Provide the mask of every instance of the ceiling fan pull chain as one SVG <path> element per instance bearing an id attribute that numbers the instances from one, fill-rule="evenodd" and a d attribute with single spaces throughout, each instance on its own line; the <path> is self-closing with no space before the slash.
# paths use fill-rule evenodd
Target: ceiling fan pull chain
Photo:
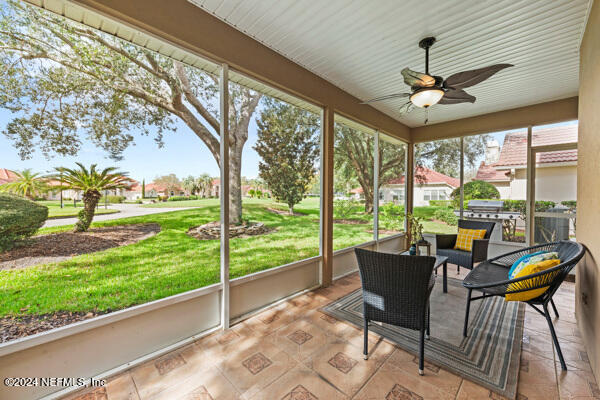
<path id="1" fill-rule="evenodd" d="M 425 108 L 425 119 L 424 124 L 427 124 L 428 122 L 428 118 L 429 120 L 428 116 L 429 108 Z"/>

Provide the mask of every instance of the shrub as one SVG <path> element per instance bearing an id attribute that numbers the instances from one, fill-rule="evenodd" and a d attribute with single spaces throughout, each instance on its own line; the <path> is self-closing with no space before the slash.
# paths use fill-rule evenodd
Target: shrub
<path id="1" fill-rule="evenodd" d="M 562 201 L 561 204 L 562 205 L 569 208 L 571 211 L 576 210 L 577 206 L 577 201 L 575 200 L 570 200 L 566 201 Z"/>
<path id="2" fill-rule="evenodd" d="M 99 201 L 99 205 L 100 204 L 106 203 L 106 200 L 108 200 L 108 203 L 115 204 L 119 204 L 124 202 L 126 198 L 123 196 L 113 195 L 109 195 L 107 196 L 102 196 Z"/>
<path id="3" fill-rule="evenodd" d="M 404 205 L 397 205 L 392 202 L 389 202 L 379 207 L 379 219 L 380 225 L 386 229 L 396 231 L 400 231 L 404 229 Z"/>
<path id="4" fill-rule="evenodd" d="M 455 226 L 458 224 L 458 217 L 457 217 L 452 209 L 444 208 L 440 208 L 434 212 L 434 219 L 447 223 L 448 225 Z"/>
<path id="5" fill-rule="evenodd" d="M 429 205 L 432 206 L 438 207 L 453 208 L 453 201 L 451 200 L 429 200 Z"/>
<path id="6" fill-rule="evenodd" d="M 171 196 L 167 198 L 167 201 L 184 201 L 189 200 L 189 197 L 183 196 Z"/>
<path id="7" fill-rule="evenodd" d="M 353 216 L 358 211 L 359 203 L 355 200 L 349 199 L 347 200 L 334 200 L 334 217 L 337 219 L 348 219 Z"/>
<path id="8" fill-rule="evenodd" d="M 18 196 L 6 193 L 0 193 L 0 251 L 7 250 L 11 248 L 20 241 L 32 236 L 44 223 L 48 216 L 48 209 L 47 207 Z"/>
<path id="9" fill-rule="evenodd" d="M 493 185 L 491 183 L 479 180 L 474 180 L 463 185 L 464 196 L 465 200 L 470 199 L 500 199 L 500 194 L 497 188 Z M 451 194 L 451 199 L 456 199 L 460 198 L 460 188 L 456 188 Z"/>

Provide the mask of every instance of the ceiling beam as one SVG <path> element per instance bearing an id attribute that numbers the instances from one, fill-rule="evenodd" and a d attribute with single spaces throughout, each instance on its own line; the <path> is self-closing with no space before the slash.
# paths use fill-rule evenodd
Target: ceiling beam
<path id="1" fill-rule="evenodd" d="M 227 63 L 230 67 L 258 80 L 323 107 L 328 107 L 361 123 L 406 141 L 410 140 L 410 130 L 406 125 L 370 106 L 359 104 L 360 100 L 241 32 L 186 0 L 72 0 L 77 4 L 121 22 L 197 54 L 208 58 L 218 63 Z"/>
<path id="2" fill-rule="evenodd" d="M 422 142 L 477 134 L 488 133 L 521 128 L 531 125 L 543 125 L 578 119 L 578 96 L 569 98 L 486 114 L 452 121 L 418 127 L 411 129 L 411 142 Z"/>

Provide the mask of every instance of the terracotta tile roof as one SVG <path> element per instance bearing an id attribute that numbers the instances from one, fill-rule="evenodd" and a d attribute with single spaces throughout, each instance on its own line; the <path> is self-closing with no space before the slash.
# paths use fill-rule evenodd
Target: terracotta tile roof
<path id="1" fill-rule="evenodd" d="M 526 165 L 527 155 L 527 131 L 508 133 L 505 137 L 499 160 L 494 165 L 496 168 L 501 167 L 522 166 Z M 577 142 L 577 136 L 578 124 L 563 126 L 540 129 L 534 129 L 532 139 L 532 145 L 548 145 Z M 539 164 L 577 161 L 577 150 L 569 150 L 547 153 L 538 153 L 536 162 Z"/>
<path id="2" fill-rule="evenodd" d="M 0 184 L 8 183 L 14 181 L 17 177 L 17 175 L 12 171 L 4 168 L 0 168 Z"/>
<path id="3" fill-rule="evenodd" d="M 482 161 L 476 175 L 475 180 L 492 181 L 508 181 L 511 179 L 507 175 L 508 170 L 500 170 L 496 169 L 493 165 L 487 165 Z"/>
<path id="4" fill-rule="evenodd" d="M 414 184 L 418 185 L 427 184 L 447 184 L 452 187 L 455 188 L 460 186 L 459 179 L 451 177 L 428 168 L 424 167 L 417 167 L 415 173 L 415 177 Z M 405 184 L 405 177 L 404 175 L 400 177 L 389 181 L 388 180 L 387 184 Z"/>

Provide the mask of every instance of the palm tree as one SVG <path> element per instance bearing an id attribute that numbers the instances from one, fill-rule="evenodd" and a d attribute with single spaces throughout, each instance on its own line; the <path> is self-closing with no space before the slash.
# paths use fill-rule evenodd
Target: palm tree
<path id="1" fill-rule="evenodd" d="M 212 182 L 213 180 L 208 173 L 202 173 L 197 179 L 197 184 L 199 189 L 202 193 L 203 198 L 204 197 L 208 197 L 210 193 L 210 191 L 212 187 Z"/>
<path id="2" fill-rule="evenodd" d="M 13 171 L 17 178 L 13 181 L 0 186 L 0 191 L 9 192 L 25 197 L 31 200 L 35 199 L 36 195 L 46 192 L 49 188 L 46 178 L 42 177 L 40 173 L 34 173 L 29 169 L 25 169 L 21 172 Z"/>
<path id="3" fill-rule="evenodd" d="M 75 190 L 83 192 L 82 199 L 85 207 L 78 214 L 79 221 L 75 224 L 75 232 L 87 231 L 93 219 L 98 202 L 102 195 L 101 192 L 107 190 L 113 190 L 130 187 L 132 182 L 125 173 L 117 171 L 115 167 L 109 167 L 99 171 L 96 164 L 92 164 L 88 170 L 82 163 L 77 162 L 78 169 L 73 169 L 62 167 L 56 168 L 57 173 L 54 178 L 61 180 L 61 189 L 68 190 Z"/>
<path id="4" fill-rule="evenodd" d="M 183 179 L 182 184 L 183 189 L 186 190 L 189 194 L 194 195 L 200 188 L 197 181 L 194 177 L 190 175 L 187 178 Z"/>

